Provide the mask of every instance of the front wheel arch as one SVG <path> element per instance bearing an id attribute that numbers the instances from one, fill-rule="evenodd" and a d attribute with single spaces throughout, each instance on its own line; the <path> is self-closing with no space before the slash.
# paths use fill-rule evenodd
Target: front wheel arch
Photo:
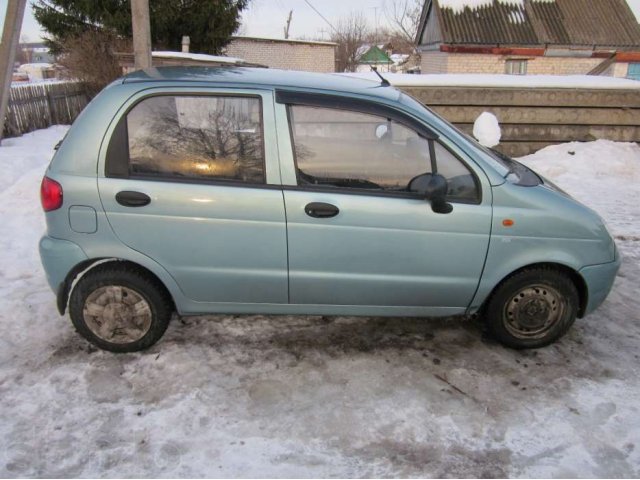
<path id="1" fill-rule="evenodd" d="M 59 286 L 57 294 L 57 307 L 60 314 L 64 316 L 74 286 L 80 278 L 89 272 L 106 266 L 113 267 L 113 263 L 117 262 L 123 268 L 135 269 L 146 275 L 152 277 L 162 289 L 165 296 L 169 301 L 173 310 L 176 310 L 175 302 L 170 292 L 160 278 L 150 270 L 134 262 L 118 258 L 94 258 L 80 263 L 70 270 L 65 279 Z"/>
<path id="2" fill-rule="evenodd" d="M 528 265 L 522 267 L 505 276 L 501 281 L 497 283 L 486 298 L 478 312 L 481 314 L 485 312 L 488 303 L 497 289 L 513 276 L 517 275 L 523 271 L 538 268 L 556 270 L 566 275 L 572 282 L 576 288 L 579 296 L 578 309 L 578 318 L 583 318 L 588 302 L 588 288 L 582 276 L 575 270 L 565 265 L 551 262 L 542 262 Z"/>

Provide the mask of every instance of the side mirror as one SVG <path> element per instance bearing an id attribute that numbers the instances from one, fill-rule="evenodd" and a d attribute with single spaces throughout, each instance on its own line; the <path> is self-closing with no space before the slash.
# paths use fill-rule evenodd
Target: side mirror
<path id="1" fill-rule="evenodd" d="M 448 189 L 448 185 L 444 176 L 437 174 L 426 173 L 413 178 L 408 185 L 410 191 L 418 193 L 426 199 L 430 200 L 432 209 L 435 213 L 445 214 L 449 213 L 453 210 L 453 206 L 445 200 Z"/>

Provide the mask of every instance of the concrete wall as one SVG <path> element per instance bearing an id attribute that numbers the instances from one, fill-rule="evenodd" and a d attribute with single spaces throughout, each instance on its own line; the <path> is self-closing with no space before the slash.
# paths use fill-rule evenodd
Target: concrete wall
<path id="1" fill-rule="evenodd" d="M 498 149 L 509 155 L 519 156 L 531 153 L 545 146 L 572 141 L 590 141 L 600 138 L 628 142 L 640 142 L 640 90 L 570 89 L 542 88 L 514 88 L 486 87 L 480 88 L 458 87 L 400 87 L 419 100 L 468 133 L 472 132 L 473 122 L 485 110 L 497 115 L 502 131 L 502 139 Z"/>
<path id="2" fill-rule="evenodd" d="M 251 63 L 255 63 L 274 68 L 290 70 L 299 70 L 317 72 L 335 72 L 335 45 L 330 43 L 291 41 L 235 37 L 226 48 L 226 55 L 241 58 Z"/>
<path id="3" fill-rule="evenodd" d="M 527 74 L 575 75 L 587 73 L 601 63 L 604 59 L 592 58 L 540 57 L 514 57 L 499 55 L 479 54 L 448 53 L 437 51 L 427 51 L 422 53 L 421 73 L 471 73 L 504 74 L 506 59 L 527 59 Z M 620 77 L 626 76 L 626 64 L 614 64 L 614 68 L 610 68 L 605 74 Z"/>

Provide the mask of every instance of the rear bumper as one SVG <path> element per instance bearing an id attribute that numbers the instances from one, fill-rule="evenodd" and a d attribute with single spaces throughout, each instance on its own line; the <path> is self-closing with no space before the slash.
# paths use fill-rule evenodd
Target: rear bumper
<path id="1" fill-rule="evenodd" d="M 83 250 L 76 244 L 70 241 L 53 238 L 45 235 L 40 241 L 39 246 L 40 257 L 45 271 L 48 283 L 54 293 L 58 294 L 68 274 L 75 266 L 88 259 Z"/>
<path id="2" fill-rule="evenodd" d="M 621 264 L 621 258 L 616 248 L 615 253 L 615 260 L 612 262 L 584 267 L 579 272 L 587 286 L 588 295 L 587 304 L 584 313 L 586 315 L 592 312 L 602 304 L 610 292 L 616 276 Z"/>

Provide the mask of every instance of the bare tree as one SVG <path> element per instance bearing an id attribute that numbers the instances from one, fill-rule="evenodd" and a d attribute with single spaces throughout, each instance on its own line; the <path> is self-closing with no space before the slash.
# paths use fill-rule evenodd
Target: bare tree
<path id="1" fill-rule="evenodd" d="M 423 0 L 387 0 L 384 4 L 384 10 L 391 28 L 391 39 L 394 44 L 395 49 L 410 54 L 410 60 L 414 63 L 419 63 L 419 54 L 417 50 L 416 37 L 419 26 L 423 3 Z"/>
<path id="2" fill-rule="evenodd" d="M 384 4 L 384 10 L 392 29 L 393 33 L 403 37 L 408 42 L 415 45 L 415 39 L 419 25 L 423 2 L 422 0 L 387 0 Z"/>
<path id="3" fill-rule="evenodd" d="M 25 35 L 21 35 L 19 43 L 16 46 L 16 50 L 14 63 L 24 64 L 31 62 L 31 57 L 30 53 L 25 46 L 26 43 L 28 43 L 28 39 Z"/>
<path id="4" fill-rule="evenodd" d="M 109 83 L 122 75 L 122 69 L 115 54 L 116 51 L 132 51 L 131 42 L 126 39 L 119 38 L 114 34 L 96 29 L 95 31 L 88 31 L 78 35 L 67 37 L 62 43 L 62 53 L 58 58 L 58 63 L 63 67 L 65 76 L 77 79 L 83 82 L 87 88 L 88 93 L 92 96 L 96 94 Z"/>
<path id="5" fill-rule="evenodd" d="M 352 72 L 356 70 L 361 47 L 366 43 L 366 40 L 369 35 L 369 27 L 363 14 L 359 12 L 353 12 L 348 16 L 340 19 L 337 24 L 332 36 L 332 41 L 337 42 L 336 57 L 336 70 Z"/>

